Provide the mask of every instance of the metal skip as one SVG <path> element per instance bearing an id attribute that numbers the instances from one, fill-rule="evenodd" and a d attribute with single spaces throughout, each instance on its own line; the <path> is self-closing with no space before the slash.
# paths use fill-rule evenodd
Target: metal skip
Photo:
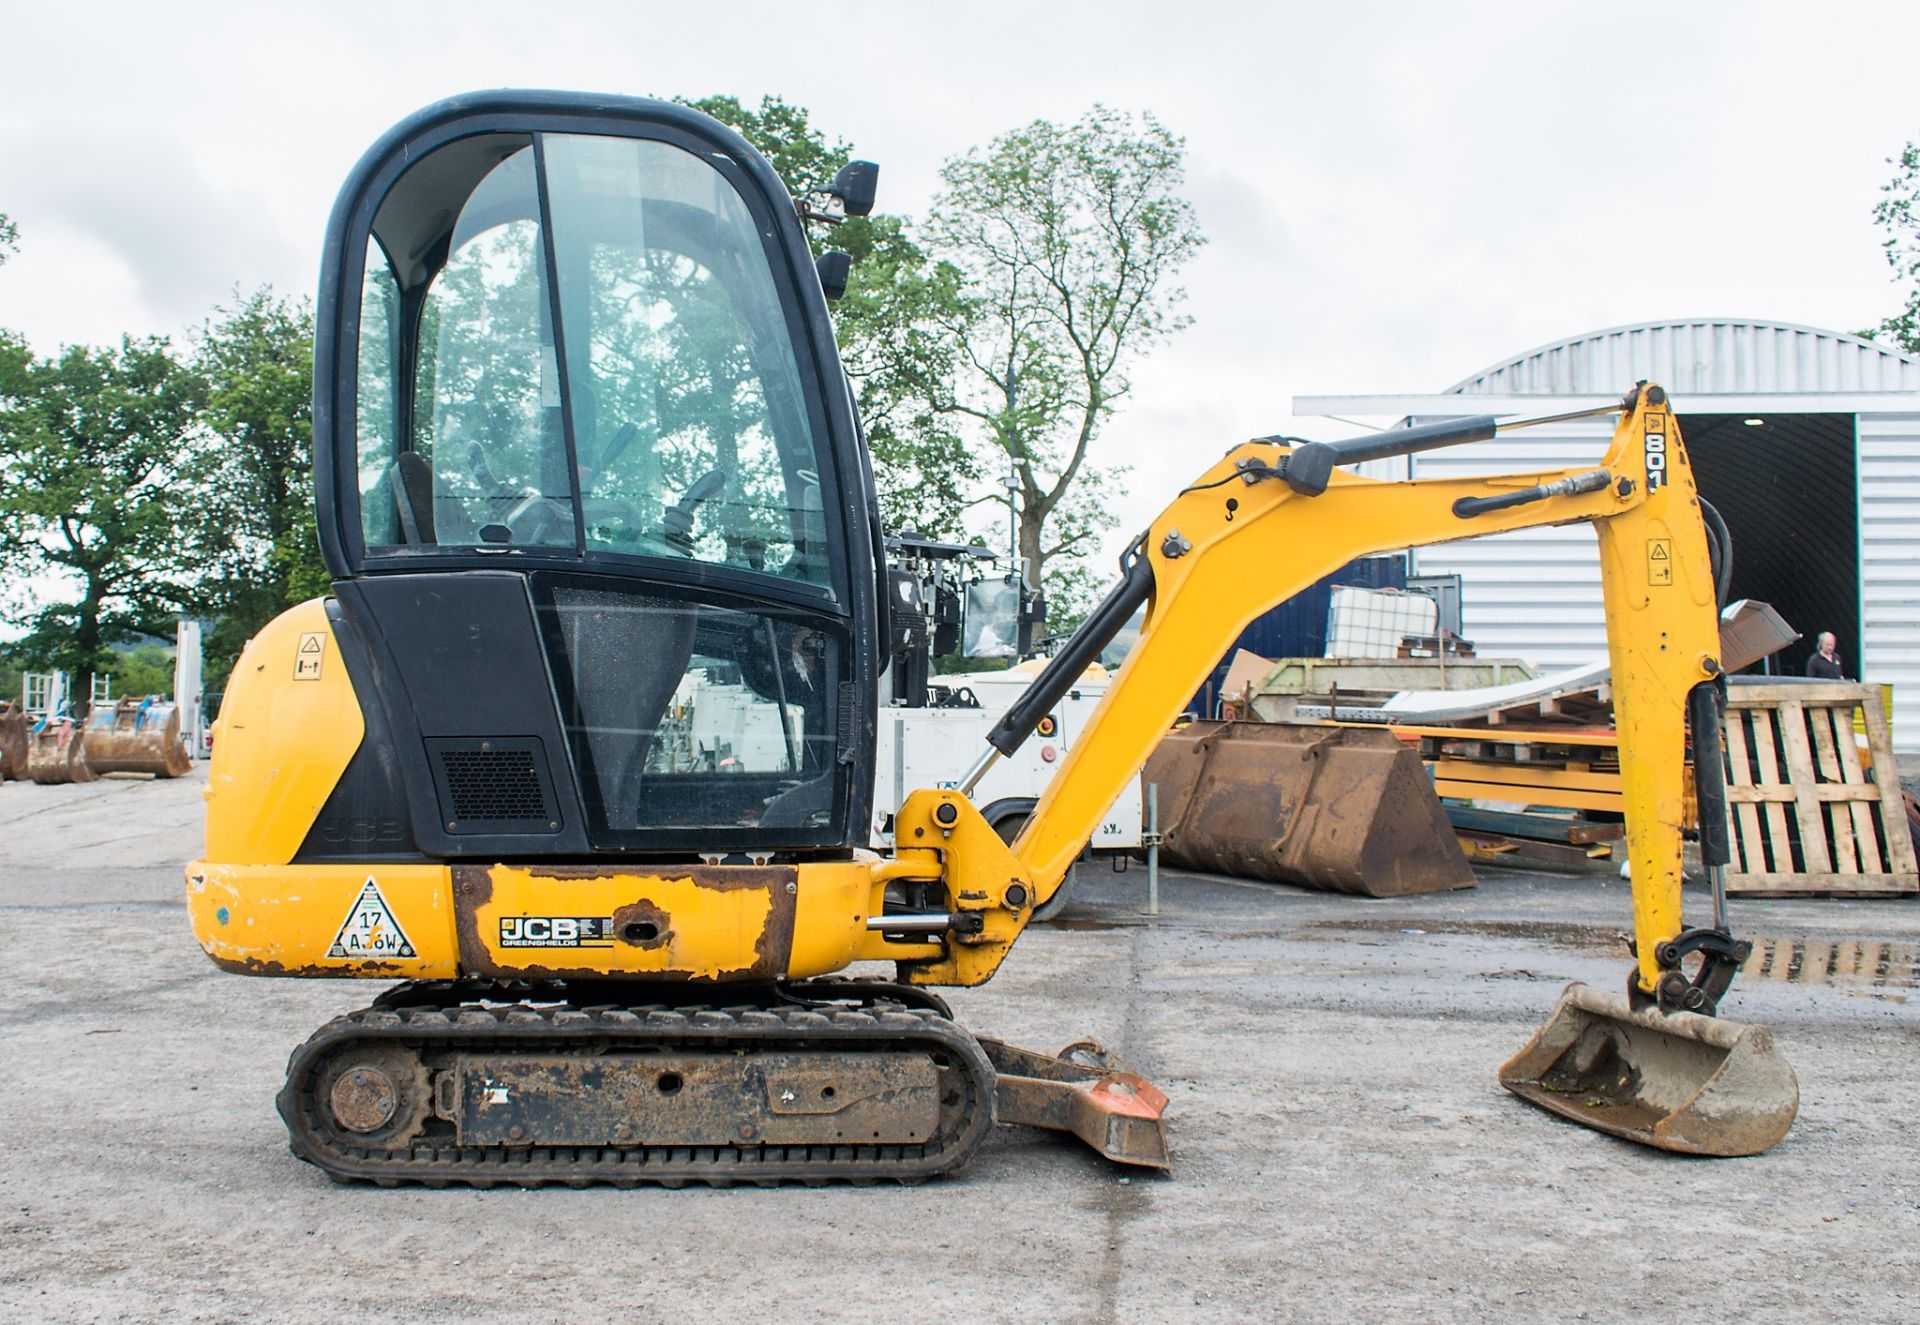
<path id="1" fill-rule="evenodd" d="M 1769 1028 L 1692 1013 L 1629 1009 L 1625 1001 L 1576 982 L 1567 986 L 1548 1021 L 1498 1073 L 1502 1085 L 1532 1103 L 1597 1130 L 1664 1150 L 1710 1156 L 1742 1156 L 1763 1153 L 1784 1136 L 1797 1114 L 1799 1097 L 1796 1075 L 1774 1044 Z"/>
<path id="2" fill-rule="evenodd" d="M 69 718 L 47 721 L 28 735 L 27 774 L 34 783 L 49 785 L 91 782 L 97 777 L 87 758 L 80 725 Z"/>
<path id="3" fill-rule="evenodd" d="M 25 780 L 28 775 L 28 743 L 29 719 L 17 701 L 0 701 L 0 780 Z"/>
<path id="4" fill-rule="evenodd" d="M 124 699 L 114 706 L 95 709 L 86 720 L 84 735 L 86 759 L 95 773 L 144 773 L 159 778 L 181 777 L 191 770 L 191 760 L 181 735 L 179 707 L 170 701 Z"/>
<path id="5" fill-rule="evenodd" d="M 1285 724 L 1198 722 L 1168 734 L 1146 765 L 1144 780 L 1159 785 L 1165 859 L 1183 867 L 1377 897 L 1407 895 L 1473 887 L 1474 876 L 1417 755 L 1386 731 Z"/>

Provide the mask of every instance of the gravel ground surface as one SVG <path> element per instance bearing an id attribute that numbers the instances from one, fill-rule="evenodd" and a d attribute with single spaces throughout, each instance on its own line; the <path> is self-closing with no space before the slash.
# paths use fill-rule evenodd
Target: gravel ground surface
<path id="1" fill-rule="evenodd" d="M 961 1176 L 908 1189 L 434 1191 L 337 1186 L 289 1156 L 272 1101 L 288 1051 L 319 1023 L 382 987 L 228 977 L 205 961 L 187 930 L 178 865 L 199 847 L 198 776 L 170 784 L 109 780 L 81 787 L 0 786 L 0 958 L 14 981 L 0 1023 L 0 1318 L 9 1321 L 700 1321 L 736 1316 L 768 1320 L 1043 1321 L 1832 1319 L 1905 1322 L 1920 1318 L 1920 1155 L 1910 1125 L 1920 1101 L 1920 1005 L 1913 1000 L 1920 902 L 1736 902 L 1736 927 L 1779 944 L 1781 979 L 1754 975 L 1736 985 L 1730 1014 L 1771 1024 L 1802 1081 L 1802 1116 L 1783 1144 L 1754 1160 L 1683 1160 L 1587 1132 L 1514 1100 L 1493 1079 L 1571 977 L 1614 988 L 1624 976 L 1627 890 L 1617 879 L 1488 872 L 1477 890 L 1444 897 L 1375 901 L 1170 873 L 1159 918 L 1141 916 L 1145 873 L 1084 872 L 1063 922 L 1031 931 L 997 980 L 952 1001 L 974 1029 L 1047 1050 L 1088 1033 L 1113 1045 L 1168 1092 L 1176 1168 L 1171 1178 L 1128 1176 L 1064 1141 L 1005 1128 Z M 1823 955 L 1843 943 L 1871 943 L 1867 975 L 1836 980 Z"/>

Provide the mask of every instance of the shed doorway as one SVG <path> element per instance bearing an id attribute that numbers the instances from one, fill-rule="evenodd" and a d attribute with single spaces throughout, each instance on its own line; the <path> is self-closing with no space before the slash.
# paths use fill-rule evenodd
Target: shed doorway
<path id="1" fill-rule="evenodd" d="M 1773 670 L 1800 675 L 1821 631 L 1834 631 L 1847 676 L 1858 678 L 1862 664 L 1856 420 L 1852 414 L 1681 415 L 1679 423 L 1701 494 L 1719 510 L 1729 526 L 1735 548 L 1731 597 L 1760 599 L 1772 605 L 1803 637 L 1773 658 Z"/>

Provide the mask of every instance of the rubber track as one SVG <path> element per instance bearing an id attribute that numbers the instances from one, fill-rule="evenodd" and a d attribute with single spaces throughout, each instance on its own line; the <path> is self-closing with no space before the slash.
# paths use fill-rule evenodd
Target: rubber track
<path id="1" fill-rule="evenodd" d="M 916 1182 L 963 1166 L 994 1125 L 995 1074 L 982 1049 L 967 1031 L 933 1011 L 880 1003 L 868 1008 L 627 1008 L 550 1006 L 366 1008 L 335 1018 L 294 1051 L 278 1104 L 295 1154 L 341 1181 L 365 1180 L 381 1185 L 543 1186 L 735 1184 Z M 553 1053 L 575 1048 L 587 1055 L 630 1050 L 858 1050 L 917 1047 L 949 1054 L 958 1068 L 945 1078 L 973 1087 L 953 1106 L 943 1105 L 939 1130 L 930 1142 L 912 1145 L 564 1146 L 460 1146 L 429 1133 L 395 1149 L 356 1147 L 322 1120 L 315 1093 L 330 1060 L 356 1046 L 398 1046 L 434 1056 L 466 1050 Z"/>

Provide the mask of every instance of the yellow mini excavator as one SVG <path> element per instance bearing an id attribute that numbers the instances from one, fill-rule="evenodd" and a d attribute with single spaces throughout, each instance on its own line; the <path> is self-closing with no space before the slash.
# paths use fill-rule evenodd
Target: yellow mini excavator
<path id="1" fill-rule="evenodd" d="M 250 641 L 229 681 L 211 773 L 206 856 L 186 867 L 191 923 L 213 961 L 238 974 L 400 981 L 295 1049 L 279 1104 L 297 1154 L 342 1180 L 541 1184 L 914 1180 L 960 1167 L 998 1119 L 1071 1130 L 1117 1161 L 1165 1166 L 1161 1093 L 1094 1045 L 1038 1055 L 969 1034 L 932 989 L 988 981 L 1215 660 L 1252 618 L 1358 555 L 1544 524 L 1590 521 L 1599 535 L 1628 821 L 1637 957 L 1623 1000 L 1576 987 L 1502 1078 L 1524 1097 L 1591 1125 L 1670 1149 L 1729 1155 L 1766 1149 L 1792 1122 L 1798 1091 L 1763 1029 L 1714 1017 L 1743 949 L 1722 924 L 1684 929 L 1680 907 L 1688 709 L 1707 864 L 1720 860 L 1716 603 L 1729 545 L 1699 501 L 1666 395 L 1650 384 L 1626 396 L 1611 447 L 1584 471 L 1379 483 L 1340 467 L 1492 436 L 1490 416 L 1329 443 L 1263 437 L 1235 447 L 1181 492 L 1125 555 L 1120 582 L 1000 723 L 962 787 L 914 791 L 899 809 L 890 858 L 866 850 L 879 674 L 925 630 L 911 588 L 888 576 L 867 457 L 824 298 L 846 279 L 844 256 L 812 257 L 805 227 L 870 210 L 876 169 L 858 162 L 798 201 L 741 137 L 677 104 L 547 93 L 487 93 L 437 103 L 387 134 L 352 171 L 326 232 L 316 348 L 315 441 L 319 531 L 334 593 L 289 611 Z M 1140 639 L 1015 842 L 1005 843 L 965 796 L 995 757 L 1014 750 L 1142 604 Z M 894 980 L 834 977 L 860 962 L 892 962 Z"/>

